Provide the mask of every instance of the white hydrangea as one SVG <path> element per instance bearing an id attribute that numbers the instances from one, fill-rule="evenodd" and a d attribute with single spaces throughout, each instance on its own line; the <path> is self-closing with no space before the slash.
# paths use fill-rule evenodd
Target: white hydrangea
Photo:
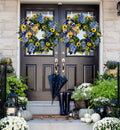
<path id="1" fill-rule="evenodd" d="M 100 120 L 93 125 L 93 130 L 117 130 L 118 126 L 119 126 L 120 120 L 117 118 L 109 117 L 105 117 L 107 118 L 102 118 L 104 119 Z"/>
<path id="2" fill-rule="evenodd" d="M 9 116 L 2 118 L 0 121 L 0 129 L 3 130 L 8 130 L 6 129 L 11 130 L 20 130 L 18 129 L 23 130 L 27 130 L 28 129 L 28 125 L 26 121 L 25 122 L 24 118 L 15 116 Z"/>

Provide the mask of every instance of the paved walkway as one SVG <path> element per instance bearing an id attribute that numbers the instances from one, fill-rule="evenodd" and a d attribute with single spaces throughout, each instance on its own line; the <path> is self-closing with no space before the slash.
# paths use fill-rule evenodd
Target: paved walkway
<path id="1" fill-rule="evenodd" d="M 80 122 L 80 120 L 76 120 L 70 119 L 72 120 L 57 119 L 42 119 L 44 120 L 39 119 L 36 119 L 28 121 L 29 126 L 29 130 L 92 130 L 92 128 L 93 124 L 89 125 L 85 123 Z"/>

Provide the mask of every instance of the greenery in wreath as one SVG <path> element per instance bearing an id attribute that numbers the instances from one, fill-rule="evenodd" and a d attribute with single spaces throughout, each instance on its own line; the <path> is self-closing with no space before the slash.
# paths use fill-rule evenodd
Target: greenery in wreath
<path id="1" fill-rule="evenodd" d="M 92 50 L 95 50 L 95 47 L 100 43 L 100 39 L 101 33 L 99 31 L 99 26 L 97 22 L 95 21 L 93 17 L 88 16 L 86 17 L 82 14 L 75 14 L 73 18 L 72 19 L 69 15 L 65 21 L 62 26 L 61 33 L 61 40 L 67 48 L 68 52 L 71 54 L 78 52 L 81 54 L 86 51 L 89 52 Z M 82 39 L 80 39 L 78 35 L 80 31 L 80 30 L 85 31 L 84 38 Z"/>
<path id="2" fill-rule="evenodd" d="M 57 44 L 59 39 L 59 34 L 57 30 L 57 23 L 52 20 L 51 20 L 49 16 L 44 17 L 42 14 L 38 15 L 39 14 L 32 14 L 34 15 L 30 18 L 29 16 L 24 20 L 23 21 L 20 27 L 19 26 L 19 30 L 20 38 L 19 36 L 20 41 L 24 46 L 26 49 L 26 50 L 29 54 L 37 52 L 39 54 L 41 54 L 43 52 L 48 52 L 54 48 Z M 38 39 L 36 35 L 40 29 L 42 31 L 45 33 L 41 36 L 44 38 Z"/>

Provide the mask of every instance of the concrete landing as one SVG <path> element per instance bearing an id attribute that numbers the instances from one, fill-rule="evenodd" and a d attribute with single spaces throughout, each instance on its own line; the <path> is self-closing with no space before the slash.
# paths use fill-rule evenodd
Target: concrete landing
<path id="1" fill-rule="evenodd" d="M 71 120 L 56 119 L 58 120 L 54 119 L 42 119 L 44 120 L 39 119 L 36 119 L 28 121 L 29 129 L 27 130 L 92 130 L 92 128 L 93 124 L 89 125 L 85 123 L 80 122 L 80 120 L 76 120 L 70 119 Z"/>

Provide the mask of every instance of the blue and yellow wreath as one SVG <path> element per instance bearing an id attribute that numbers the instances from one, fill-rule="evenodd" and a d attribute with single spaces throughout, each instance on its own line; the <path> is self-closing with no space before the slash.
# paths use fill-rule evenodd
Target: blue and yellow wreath
<path id="1" fill-rule="evenodd" d="M 71 16 L 67 17 L 67 18 L 63 24 L 61 30 L 61 40 L 67 48 L 68 52 L 71 54 L 76 54 L 74 53 L 79 52 L 81 54 L 86 51 L 89 52 L 92 50 L 95 50 L 95 47 L 100 43 L 100 39 L 101 33 L 99 31 L 99 27 L 98 23 L 94 20 L 95 19 L 89 16 L 86 17 L 82 14 L 75 14 L 73 18 L 69 17 Z M 78 34 L 80 30 L 86 31 L 85 32 L 84 37 L 85 38 L 81 39 L 76 35 Z"/>
<path id="2" fill-rule="evenodd" d="M 50 52 L 48 51 L 53 50 L 53 48 L 57 45 L 59 38 L 59 34 L 57 30 L 57 23 L 52 20 L 51 20 L 49 16 L 44 17 L 41 13 L 40 15 L 32 14 L 34 15 L 30 18 L 29 16 L 24 20 L 23 21 L 20 27 L 19 26 L 19 30 L 20 38 L 19 36 L 20 41 L 25 47 L 27 52 L 30 54 L 37 52 L 39 54 L 40 54 L 45 51 L 46 52 Z M 42 39 L 38 39 L 36 36 L 36 34 L 37 34 L 39 30 L 44 31 L 44 34 L 42 36 L 43 38 Z"/>

